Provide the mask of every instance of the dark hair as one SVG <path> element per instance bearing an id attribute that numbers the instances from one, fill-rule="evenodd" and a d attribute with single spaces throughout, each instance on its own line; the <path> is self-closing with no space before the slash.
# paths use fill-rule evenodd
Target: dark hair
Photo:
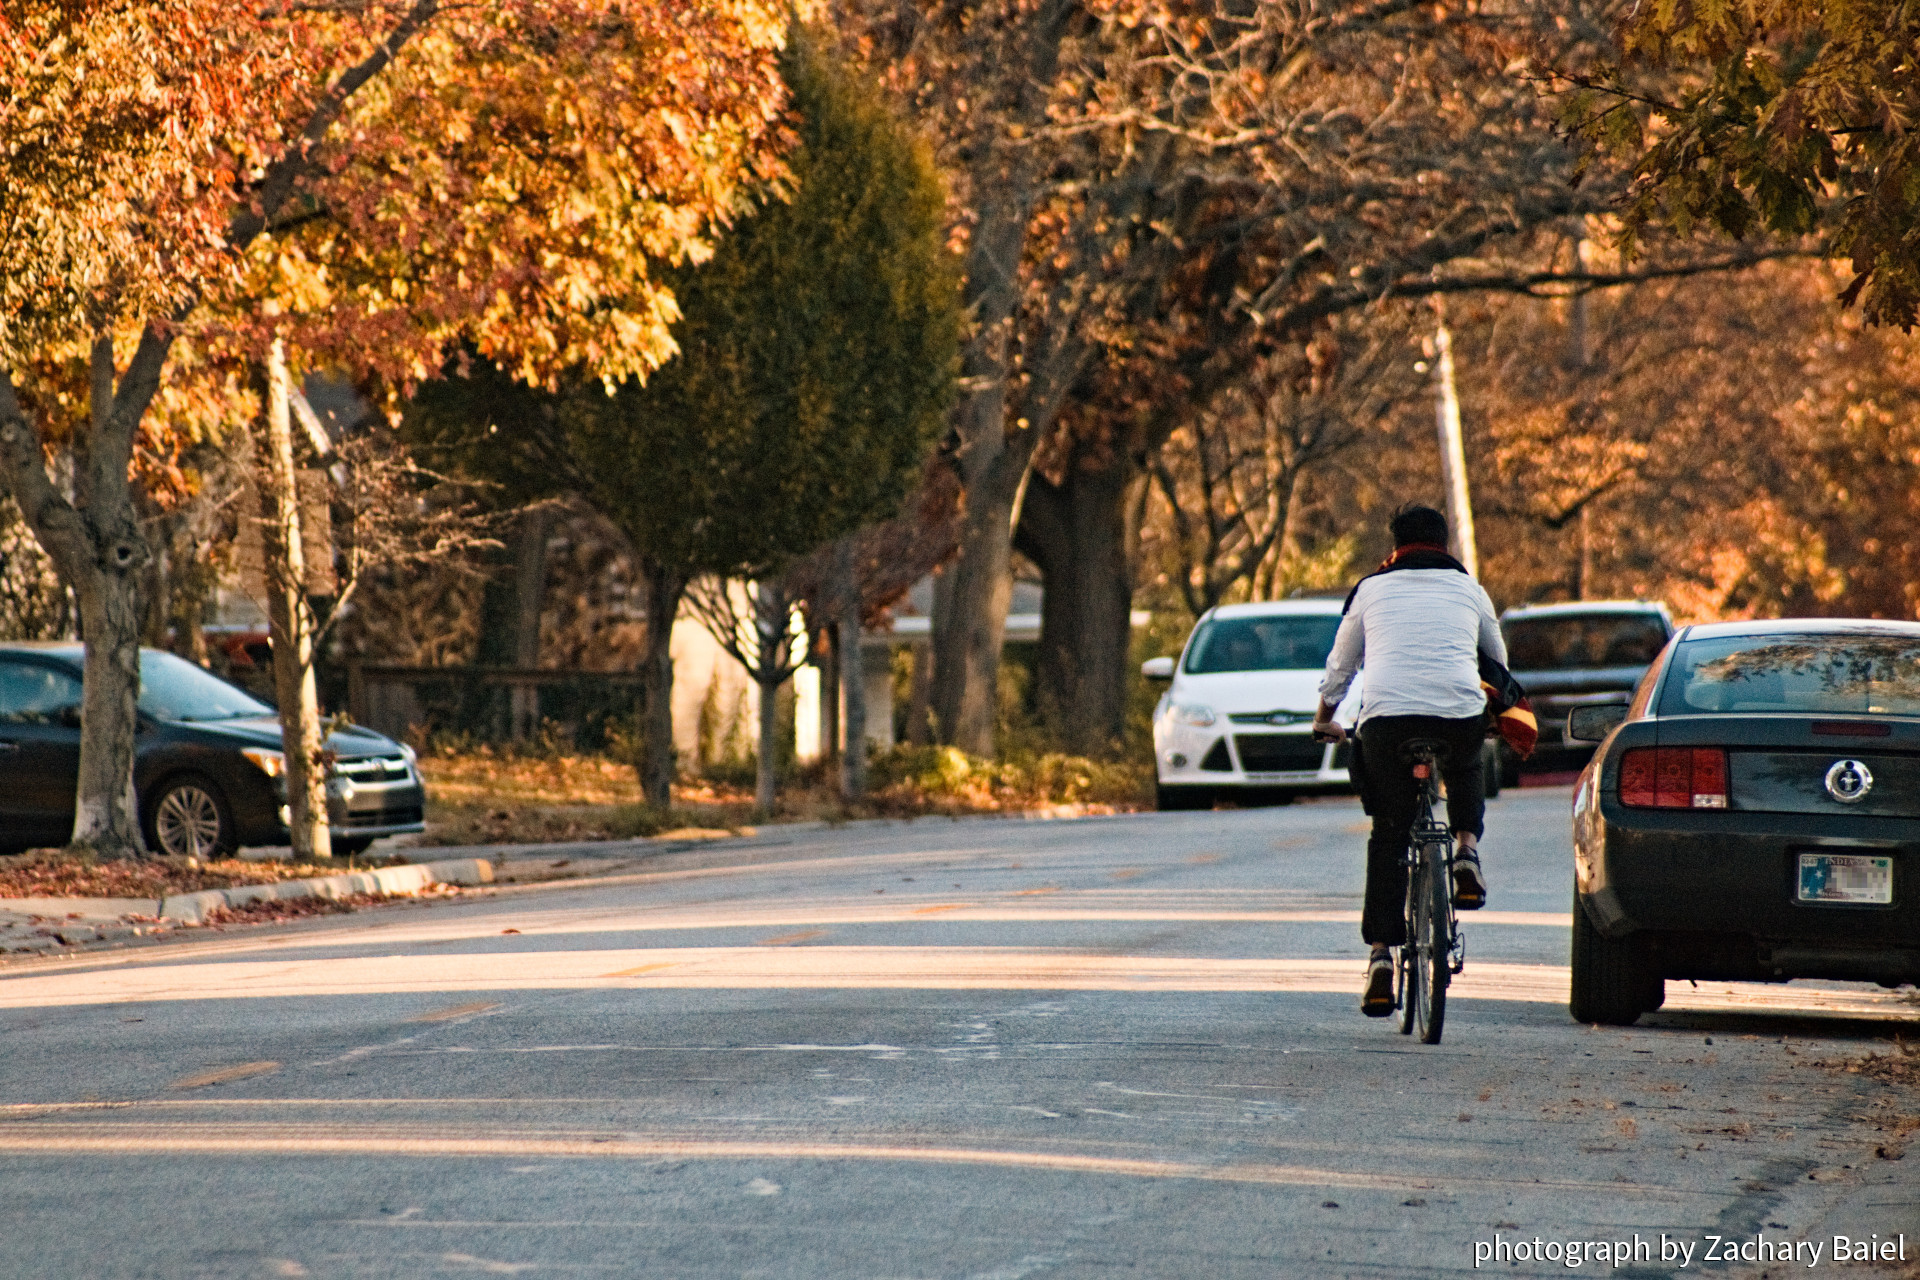
<path id="1" fill-rule="evenodd" d="M 1391 517 L 1389 525 L 1396 547 L 1419 543 L 1445 547 L 1448 542 L 1448 526 L 1445 518 L 1439 511 L 1424 505 L 1411 503 L 1401 506 Z"/>

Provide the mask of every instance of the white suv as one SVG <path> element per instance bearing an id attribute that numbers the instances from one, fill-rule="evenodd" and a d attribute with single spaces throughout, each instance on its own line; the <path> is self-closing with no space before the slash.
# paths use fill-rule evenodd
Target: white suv
<path id="1" fill-rule="evenodd" d="M 1318 688 L 1341 616 L 1342 600 L 1332 597 L 1216 607 L 1201 617 L 1179 658 L 1158 657 L 1143 664 L 1143 675 L 1172 682 L 1156 707 L 1153 724 L 1158 809 L 1210 808 L 1217 799 L 1265 794 L 1284 803 L 1300 793 L 1345 790 L 1350 784 L 1346 763 L 1349 745 L 1328 746 L 1314 741 L 1309 730 L 1318 704 Z M 1350 728 L 1360 688 L 1358 681 L 1335 716 Z"/>

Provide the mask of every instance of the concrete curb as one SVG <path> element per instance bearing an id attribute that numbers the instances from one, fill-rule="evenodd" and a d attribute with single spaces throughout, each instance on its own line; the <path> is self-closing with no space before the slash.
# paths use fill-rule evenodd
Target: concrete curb
<path id="1" fill-rule="evenodd" d="M 201 925 L 212 910 L 255 902 L 313 897 L 341 898 L 359 894 L 411 895 L 436 884 L 475 885 L 493 882 L 493 863 L 479 857 L 421 863 L 269 884 L 236 887 L 173 896 L 161 901 L 158 915 L 164 920 L 180 924 Z"/>

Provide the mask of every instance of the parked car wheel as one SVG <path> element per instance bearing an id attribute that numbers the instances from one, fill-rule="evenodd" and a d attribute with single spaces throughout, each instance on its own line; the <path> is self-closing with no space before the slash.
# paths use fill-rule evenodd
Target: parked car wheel
<path id="1" fill-rule="evenodd" d="M 374 838 L 358 837 L 356 838 L 335 838 L 332 842 L 332 850 L 336 856 L 356 857 L 367 852 L 374 840 Z"/>
<path id="2" fill-rule="evenodd" d="M 1160 811 L 1184 811 L 1212 809 L 1214 801 L 1213 790 L 1205 787 L 1156 784 L 1156 809 Z"/>
<path id="3" fill-rule="evenodd" d="M 1574 1020 L 1583 1023 L 1629 1026 L 1650 1008 L 1656 982 L 1660 1001 L 1664 1001 L 1664 981 L 1651 973 L 1642 947 L 1632 939 L 1608 939 L 1593 925 L 1576 892 L 1573 910 L 1570 1013 Z"/>
<path id="4" fill-rule="evenodd" d="M 1503 764 L 1498 744 L 1490 740 L 1483 747 L 1482 764 L 1485 798 L 1490 799 L 1498 797 L 1503 787 Z"/>
<path id="5" fill-rule="evenodd" d="M 216 784 L 200 774 L 184 774 L 168 780 L 159 790 L 147 810 L 145 833 L 150 847 L 165 856 L 206 859 L 230 857 L 237 851 L 236 828 L 231 808 Z"/>

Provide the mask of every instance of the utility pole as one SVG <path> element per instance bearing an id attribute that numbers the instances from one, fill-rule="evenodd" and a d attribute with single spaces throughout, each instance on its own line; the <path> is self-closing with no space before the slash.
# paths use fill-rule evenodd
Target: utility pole
<path id="1" fill-rule="evenodd" d="M 1447 326 L 1443 301 L 1435 300 L 1437 325 L 1433 340 L 1435 361 L 1436 403 L 1442 469 L 1452 552 L 1473 576 L 1478 577 L 1477 551 L 1464 452 L 1460 414 L 1455 381 L 1450 332 Z"/>
<path id="2" fill-rule="evenodd" d="M 275 681 L 278 698 L 292 851 L 297 862 L 331 858 L 332 854 L 326 787 L 327 764 L 313 666 L 313 628 L 306 595 L 305 556 L 298 485 L 291 431 L 291 380 L 283 342 L 276 337 L 269 350 L 265 380 L 266 476 L 264 546 Z"/>

